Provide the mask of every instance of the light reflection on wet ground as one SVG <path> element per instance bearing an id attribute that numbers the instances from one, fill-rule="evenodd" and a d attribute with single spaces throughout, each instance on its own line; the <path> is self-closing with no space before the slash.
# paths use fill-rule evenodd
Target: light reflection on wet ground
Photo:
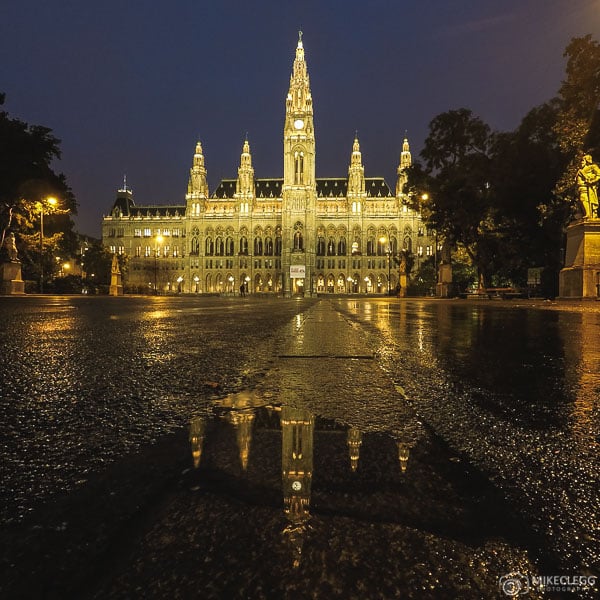
<path id="1" fill-rule="evenodd" d="M 491 513 L 512 512 L 540 534 L 548 550 L 565 574 L 597 572 L 600 553 L 598 478 L 600 340 L 600 310 L 555 310 L 510 304 L 370 299 L 295 300 L 142 298 L 10 299 L 0 299 L 0 344 L 3 349 L 0 419 L 3 424 L 1 515 L 10 522 L 20 520 L 45 498 L 86 484 L 89 474 L 103 470 L 165 434 L 189 426 L 190 415 L 207 415 L 200 429 L 206 437 L 196 470 L 183 479 L 192 488 L 205 485 L 193 479 L 200 473 L 220 473 L 237 496 L 245 480 L 250 490 L 239 498 L 243 504 L 261 489 L 269 506 L 284 506 L 279 404 L 304 409 L 315 418 L 314 439 L 332 451 L 315 457 L 310 526 L 332 517 L 351 518 L 365 539 L 377 518 L 426 535 L 379 528 L 373 542 L 346 554 L 348 561 L 367 560 L 363 549 L 398 543 L 396 537 L 407 536 L 412 542 L 395 550 L 408 555 L 412 543 L 422 550 L 421 561 L 404 584 L 426 576 L 428 555 L 450 560 L 459 572 L 477 572 L 474 561 L 485 565 L 478 577 L 498 576 L 508 557 L 529 567 L 521 551 L 526 542 L 505 518 L 500 528 Z M 225 403 L 244 390 L 256 390 L 277 415 L 275 419 Z M 344 553 L 340 523 L 327 522 L 319 534 L 311 530 L 310 560 L 323 560 L 325 530 Z M 498 489 L 487 488 L 477 507 L 470 504 L 473 480 L 485 487 L 488 476 Z M 350 468 L 350 438 L 359 454 L 356 472 Z M 253 452 L 261 455 L 268 477 L 257 470 Z M 470 550 L 440 541 L 447 536 L 469 546 Z M 208 490 L 219 507 L 220 484 Z M 406 473 L 402 473 L 400 454 L 409 453 Z M 222 421 L 238 432 L 227 440 Z M 223 521 L 238 522 L 232 506 Z M 292 522 L 277 510 L 283 522 L 278 535 Z M 501 541 L 496 548 L 488 540 L 496 534 Z M 364 491 L 373 482 L 373 495 Z M 496 494 L 507 496 L 507 506 Z"/>
<path id="2" fill-rule="evenodd" d="M 489 474 L 528 516 L 558 554 L 564 568 L 579 572 L 598 572 L 600 562 L 599 498 L 600 384 L 600 312 L 595 304 L 577 312 L 572 305 L 565 311 L 493 304 L 376 301 L 352 304 L 342 300 L 335 302 L 345 313 L 361 322 L 371 323 L 372 342 L 378 345 L 380 360 L 395 382 L 404 388 L 416 413 L 457 450 L 466 453 L 477 466 Z"/>

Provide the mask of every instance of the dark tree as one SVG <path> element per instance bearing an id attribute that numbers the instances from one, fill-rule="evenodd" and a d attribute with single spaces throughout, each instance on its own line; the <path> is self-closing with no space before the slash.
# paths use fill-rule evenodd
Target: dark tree
<path id="1" fill-rule="evenodd" d="M 430 122 L 429 133 L 421 154 L 425 164 L 424 168 L 417 164 L 409 170 L 407 190 L 415 198 L 427 224 L 435 229 L 446 244 L 452 247 L 460 246 L 467 253 L 477 270 L 481 285 L 485 285 L 492 273 L 493 260 L 499 248 L 494 223 L 495 208 L 491 202 L 490 187 L 490 150 L 493 137 L 489 127 L 469 110 L 462 108 L 438 115 Z"/>
<path id="2" fill-rule="evenodd" d="M 573 38 L 566 49 L 564 55 L 567 59 L 566 76 L 559 90 L 560 110 L 555 129 L 564 152 L 571 159 L 557 186 L 557 193 L 569 200 L 573 201 L 575 197 L 573 182 L 583 154 L 590 153 L 596 157 L 600 154 L 600 44 L 588 35 L 580 38 Z"/>
<path id="3" fill-rule="evenodd" d="M 496 277 L 522 285 L 526 284 L 528 267 L 542 267 L 552 274 L 549 280 L 556 280 L 562 261 L 561 249 L 564 226 L 571 208 L 555 194 L 556 184 L 567 164 L 567 158 L 562 149 L 555 127 L 559 112 L 560 103 L 555 99 L 530 111 L 515 131 L 496 135 L 492 152 L 493 156 L 491 178 L 494 201 L 498 208 L 496 220 L 496 226 L 502 242 L 502 260 L 497 262 Z M 550 288 L 544 290 L 546 295 L 553 296 L 557 290 Z"/>
<path id="4" fill-rule="evenodd" d="M 45 229 L 44 248 L 66 254 L 74 252 L 75 237 L 73 233 L 73 223 L 69 215 L 76 213 L 76 201 L 64 175 L 53 170 L 52 163 L 60 158 L 60 141 L 53 134 L 51 129 L 42 126 L 30 125 L 18 119 L 10 118 L 7 112 L 0 110 L 0 212 L 3 216 L 2 232 L 11 229 L 15 234 L 25 277 L 35 277 L 40 258 L 39 253 L 40 236 L 39 231 L 40 207 L 50 195 L 58 200 L 57 208 L 46 206 L 44 223 Z M 4 105 L 5 95 L 0 93 L 0 106 Z M 53 266 L 49 261 L 48 268 Z"/>

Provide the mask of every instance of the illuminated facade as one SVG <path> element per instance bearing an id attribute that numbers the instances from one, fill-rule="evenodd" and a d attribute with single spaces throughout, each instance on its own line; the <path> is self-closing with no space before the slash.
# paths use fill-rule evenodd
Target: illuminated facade
<path id="1" fill-rule="evenodd" d="M 102 242 L 112 252 L 129 256 L 129 266 L 126 287 L 147 291 L 198 293 L 277 293 L 287 295 L 313 295 L 317 293 L 385 293 L 396 288 L 400 280 L 398 268 L 400 251 L 406 250 L 414 254 L 416 266 L 435 252 L 433 235 L 425 229 L 419 214 L 410 209 L 402 192 L 405 179 L 404 169 L 412 164 L 408 140 L 404 138 L 394 194 L 383 177 L 365 177 L 359 141 L 354 139 L 347 176 L 339 178 L 316 178 L 316 147 L 312 98 L 301 36 L 297 45 L 286 103 L 284 130 L 283 178 L 269 179 L 255 178 L 250 147 L 247 139 L 243 145 L 237 179 L 223 179 L 213 193 L 209 193 L 203 148 L 199 141 L 196 145 L 185 202 L 179 205 L 137 205 L 126 185 L 118 193 L 110 214 L 103 219 Z"/>

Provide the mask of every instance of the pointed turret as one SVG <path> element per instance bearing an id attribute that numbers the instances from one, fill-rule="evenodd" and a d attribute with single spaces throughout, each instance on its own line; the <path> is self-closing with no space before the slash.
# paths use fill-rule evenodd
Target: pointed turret
<path id="1" fill-rule="evenodd" d="M 201 142 L 199 140 L 196 145 L 193 161 L 193 165 L 190 171 L 190 176 L 188 186 L 188 194 L 197 194 L 207 198 L 208 196 L 207 172 L 206 170 Z"/>
<path id="2" fill-rule="evenodd" d="M 236 194 L 245 198 L 251 198 L 254 193 L 254 170 L 252 166 L 252 161 L 249 144 L 247 138 L 244 143 L 240 161 L 240 166 L 238 169 L 238 178 L 236 186 Z"/>
<path id="3" fill-rule="evenodd" d="M 396 196 L 399 197 L 403 194 L 403 187 L 407 181 L 406 169 L 411 166 L 412 162 L 408 139 L 405 137 L 403 142 L 402 151 L 400 157 L 400 161 L 397 171 Z"/>
<path id="4" fill-rule="evenodd" d="M 205 201 L 208 199 L 209 193 L 207 179 L 207 172 L 205 166 L 203 152 L 201 143 L 199 140 L 196 145 L 193 161 L 188 184 L 188 190 L 186 196 L 188 214 L 193 217 L 199 216 Z"/>
<path id="5" fill-rule="evenodd" d="M 358 137 L 354 138 L 353 148 L 349 170 L 348 191 L 348 196 L 355 195 L 360 195 L 365 191 L 364 170 Z"/>

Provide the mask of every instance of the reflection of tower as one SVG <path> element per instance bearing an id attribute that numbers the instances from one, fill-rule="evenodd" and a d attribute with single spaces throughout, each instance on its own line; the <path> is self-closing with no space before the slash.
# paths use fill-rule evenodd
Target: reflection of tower
<path id="1" fill-rule="evenodd" d="M 282 464 L 283 486 L 285 512 L 291 522 L 301 522 L 309 519 L 309 511 L 313 461 L 314 416 L 306 410 L 283 406 L 281 414 L 282 438 Z"/>
<path id="2" fill-rule="evenodd" d="M 408 444 L 399 441 L 397 442 L 398 450 L 398 455 L 402 473 L 406 472 L 407 468 L 408 459 L 409 459 L 410 448 Z"/>
<path id="3" fill-rule="evenodd" d="M 190 431 L 189 438 L 192 454 L 194 467 L 198 468 L 200 463 L 204 439 L 205 421 L 203 417 L 198 416 L 191 419 L 190 424 Z"/>
<path id="4" fill-rule="evenodd" d="M 254 409 L 247 408 L 239 411 L 232 411 L 229 416 L 230 421 L 235 427 L 241 465 L 244 472 L 247 468 L 250 448 L 252 437 L 252 428 L 255 417 Z"/>
<path id="5" fill-rule="evenodd" d="M 295 568 L 299 565 L 304 533 L 310 516 L 309 514 L 313 461 L 314 416 L 306 410 L 283 406 L 281 413 L 282 441 L 282 477 L 285 514 L 290 522 L 283 533 L 287 535 L 295 553 L 294 564 Z"/>
<path id="6" fill-rule="evenodd" d="M 348 430 L 347 438 L 347 442 L 349 450 L 351 469 L 354 473 L 357 470 L 359 458 L 360 451 L 360 447 L 362 443 L 362 435 L 361 431 L 353 427 Z"/>

